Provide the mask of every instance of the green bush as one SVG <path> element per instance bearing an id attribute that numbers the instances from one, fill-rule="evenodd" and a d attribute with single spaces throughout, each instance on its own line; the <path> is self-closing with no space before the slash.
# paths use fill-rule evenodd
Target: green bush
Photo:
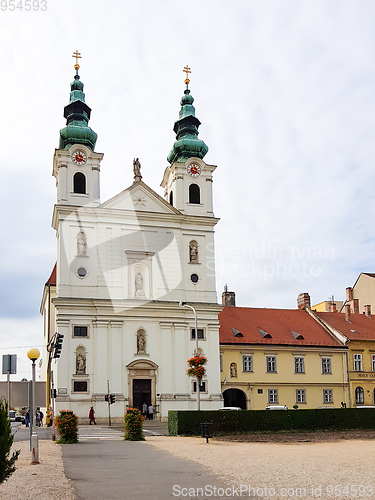
<path id="1" fill-rule="evenodd" d="M 71 411 L 61 410 L 59 416 L 55 417 L 55 421 L 60 438 L 57 442 L 59 444 L 70 444 L 78 442 L 78 419 L 76 415 Z"/>
<path id="2" fill-rule="evenodd" d="M 16 469 L 15 463 L 18 458 L 20 451 L 15 451 L 10 457 L 10 450 L 13 443 L 13 436 L 11 430 L 11 425 L 8 416 L 8 406 L 5 399 L 1 397 L 0 402 L 0 483 L 6 481 Z"/>
<path id="3" fill-rule="evenodd" d="M 332 430 L 371 430 L 375 429 L 375 410 L 371 409 L 331 409 L 281 410 L 277 411 L 265 410 L 231 411 L 227 410 L 219 411 L 168 411 L 168 434 L 173 435 L 201 435 L 201 422 L 207 421 L 212 423 L 212 434 L 226 434 L 260 432 L 303 431 Z"/>
<path id="4" fill-rule="evenodd" d="M 126 411 L 124 418 L 125 430 L 125 440 L 136 441 L 141 441 L 145 440 L 143 433 L 143 418 L 141 413 L 139 409 L 135 408 L 131 408 Z"/>

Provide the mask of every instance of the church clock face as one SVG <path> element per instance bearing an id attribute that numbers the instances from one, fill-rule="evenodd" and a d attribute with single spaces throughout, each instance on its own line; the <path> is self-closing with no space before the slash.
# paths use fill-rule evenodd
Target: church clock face
<path id="1" fill-rule="evenodd" d="M 197 164 L 192 163 L 187 167 L 187 171 L 192 177 L 196 177 L 200 176 L 201 172 L 201 167 Z"/>
<path id="2" fill-rule="evenodd" d="M 83 165 L 85 164 L 87 160 L 87 156 L 85 152 L 80 150 L 75 150 L 77 151 L 74 151 L 71 157 L 73 163 L 77 164 L 78 165 Z"/>

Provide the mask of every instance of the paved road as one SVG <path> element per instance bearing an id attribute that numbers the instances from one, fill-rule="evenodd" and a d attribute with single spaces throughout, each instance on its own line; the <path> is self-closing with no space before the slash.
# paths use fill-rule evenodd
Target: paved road
<path id="1" fill-rule="evenodd" d="M 124 441 L 118 429 L 102 428 L 98 426 L 80 428 L 80 441 L 77 445 L 62 445 L 65 474 L 71 480 L 77 494 L 77 500 L 164 500 L 187 497 L 201 500 L 214 497 L 202 495 L 197 496 L 187 495 L 188 491 L 181 488 L 204 488 L 208 485 L 219 487 L 224 487 L 219 478 L 206 472 L 200 465 L 189 460 L 184 460 L 174 457 L 167 452 L 155 448 L 145 442 L 136 442 Z"/>
<path id="2" fill-rule="evenodd" d="M 22 424 L 18 423 L 12 423 L 12 431 L 14 435 L 14 442 L 22 441 L 26 441 L 30 439 L 30 428 L 26 428 L 26 426 Z M 36 427 L 36 431 L 39 440 L 52 440 L 52 428 L 44 426 L 42 427 Z"/>

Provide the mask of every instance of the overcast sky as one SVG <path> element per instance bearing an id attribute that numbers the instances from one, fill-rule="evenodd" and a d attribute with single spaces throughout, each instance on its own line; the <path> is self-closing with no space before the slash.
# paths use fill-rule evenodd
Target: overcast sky
<path id="1" fill-rule="evenodd" d="M 276 308 L 295 308 L 298 293 L 309 292 L 314 304 L 332 297 L 343 301 L 346 287 L 353 285 L 360 272 L 374 272 L 375 98 L 375 3 L 369 0 L 341 1 L 189 0 L 127 0 L 97 1 L 49 0 L 33 4 L 30 13 L 1 2 L 0 21 L 0 142 L 2 146 L 0 159 L 1 247 L 0 354 L 19 354 L 19 378 L 29 378 L 30 367 L 24 356 L 30 346 L 41 346 L 41 321 L 39 309 L 44 283 L 48 279 L 56 258 L 56 239 L 50 222 L 57 191 L 52 173 L 52 160 L 61 128 L 65 126 L 62 110 L 69 100 L 69 87 L 74 75 L 73 53 L 77 48 L 82 55 L 80 74 L 85 87 L 86 102 L 92 109 L 90 125 L 99 135 L 95 151 L 105 153 L 101 168 L 101 201 L 106 200 L 133 183 L 132 159 L 141 158 L 143 181 L 162 196 L 160 184 L 175 137 L 173 130 L 184 88 L 183 68 L 187 63 L 192 70 L 190 87 L 200 125 L 200 137 L 210 147 L 205 162 L 218 165 L 214 175 L 214 214 L 221 219 L 216 231 L 217 285 L 219 301 L 225 282 L 237 295 L 237 305 Z"/>

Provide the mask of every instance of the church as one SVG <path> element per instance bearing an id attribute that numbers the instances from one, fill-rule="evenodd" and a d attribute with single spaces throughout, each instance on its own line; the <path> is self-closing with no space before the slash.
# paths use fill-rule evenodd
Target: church
<path id="1" fill-rule="evenodd" d="M 60 132 L 59 148 L 54 151 L 53 175 L 56 179 L 57 201 L 54 207 L 52 225 L 56 232 L 57 249 L 56 267 L 45 286 L 41 308 L 44 319 L 44 346 L 42 373 L 50 388 L 47 404 L 56 414 L 61 410 L 73 410 L 81 421 L 87 418 L 92 405 L 98 422 L 108 422 L 109 408 L 105 394 L 115 395 L 115 403 L 110 406 L 112 421 L 122 421 L 126 408 L 152 404 L 157 419 L 166 420 L 169 410 L 187 409 L 196 410 L 199 398 L 201 409 L 216 409 L 223 406 L 220 381 L 219 326 L 218 316 L 222 308 L 217 302 L 215 277 L 214 232 L 218 219 L 214 217 L 212 193 L 213 174 L 216 167 L 203 161 L 209 147 L 198 137 L 199 121 L 195 115 L 194 101 L 189 88 L 189 68 L 185 67 L 186 77 L 178 120 L 174 124 L 176 139 L 168 156 L 169 166 L 160 169 L 161 186 L 164 190 L 164 198 L 142 181 L 142 168 L 138 157 L 133 161 L 134 183 L 107 201 L 100 201 L 100 177 L 103 154 L 95 151 L 97 135 L 89 126 L 91 110 L 85 102 L 84 86 L 80 79 L 77 51 L 74 80 L 71 84 L 70 103 L 63 109 L 67 124 Z M 206 372 L 198 389 L 196 378 L 187 376 L 187 360 L 196 354 L 197 336 L 199 353 L 207 358 Z M 52 351 L 56 333 L 64 336 L 60 357 L 53 360 Z M 194 312 L 198 315 L 196 328 Z"/>

